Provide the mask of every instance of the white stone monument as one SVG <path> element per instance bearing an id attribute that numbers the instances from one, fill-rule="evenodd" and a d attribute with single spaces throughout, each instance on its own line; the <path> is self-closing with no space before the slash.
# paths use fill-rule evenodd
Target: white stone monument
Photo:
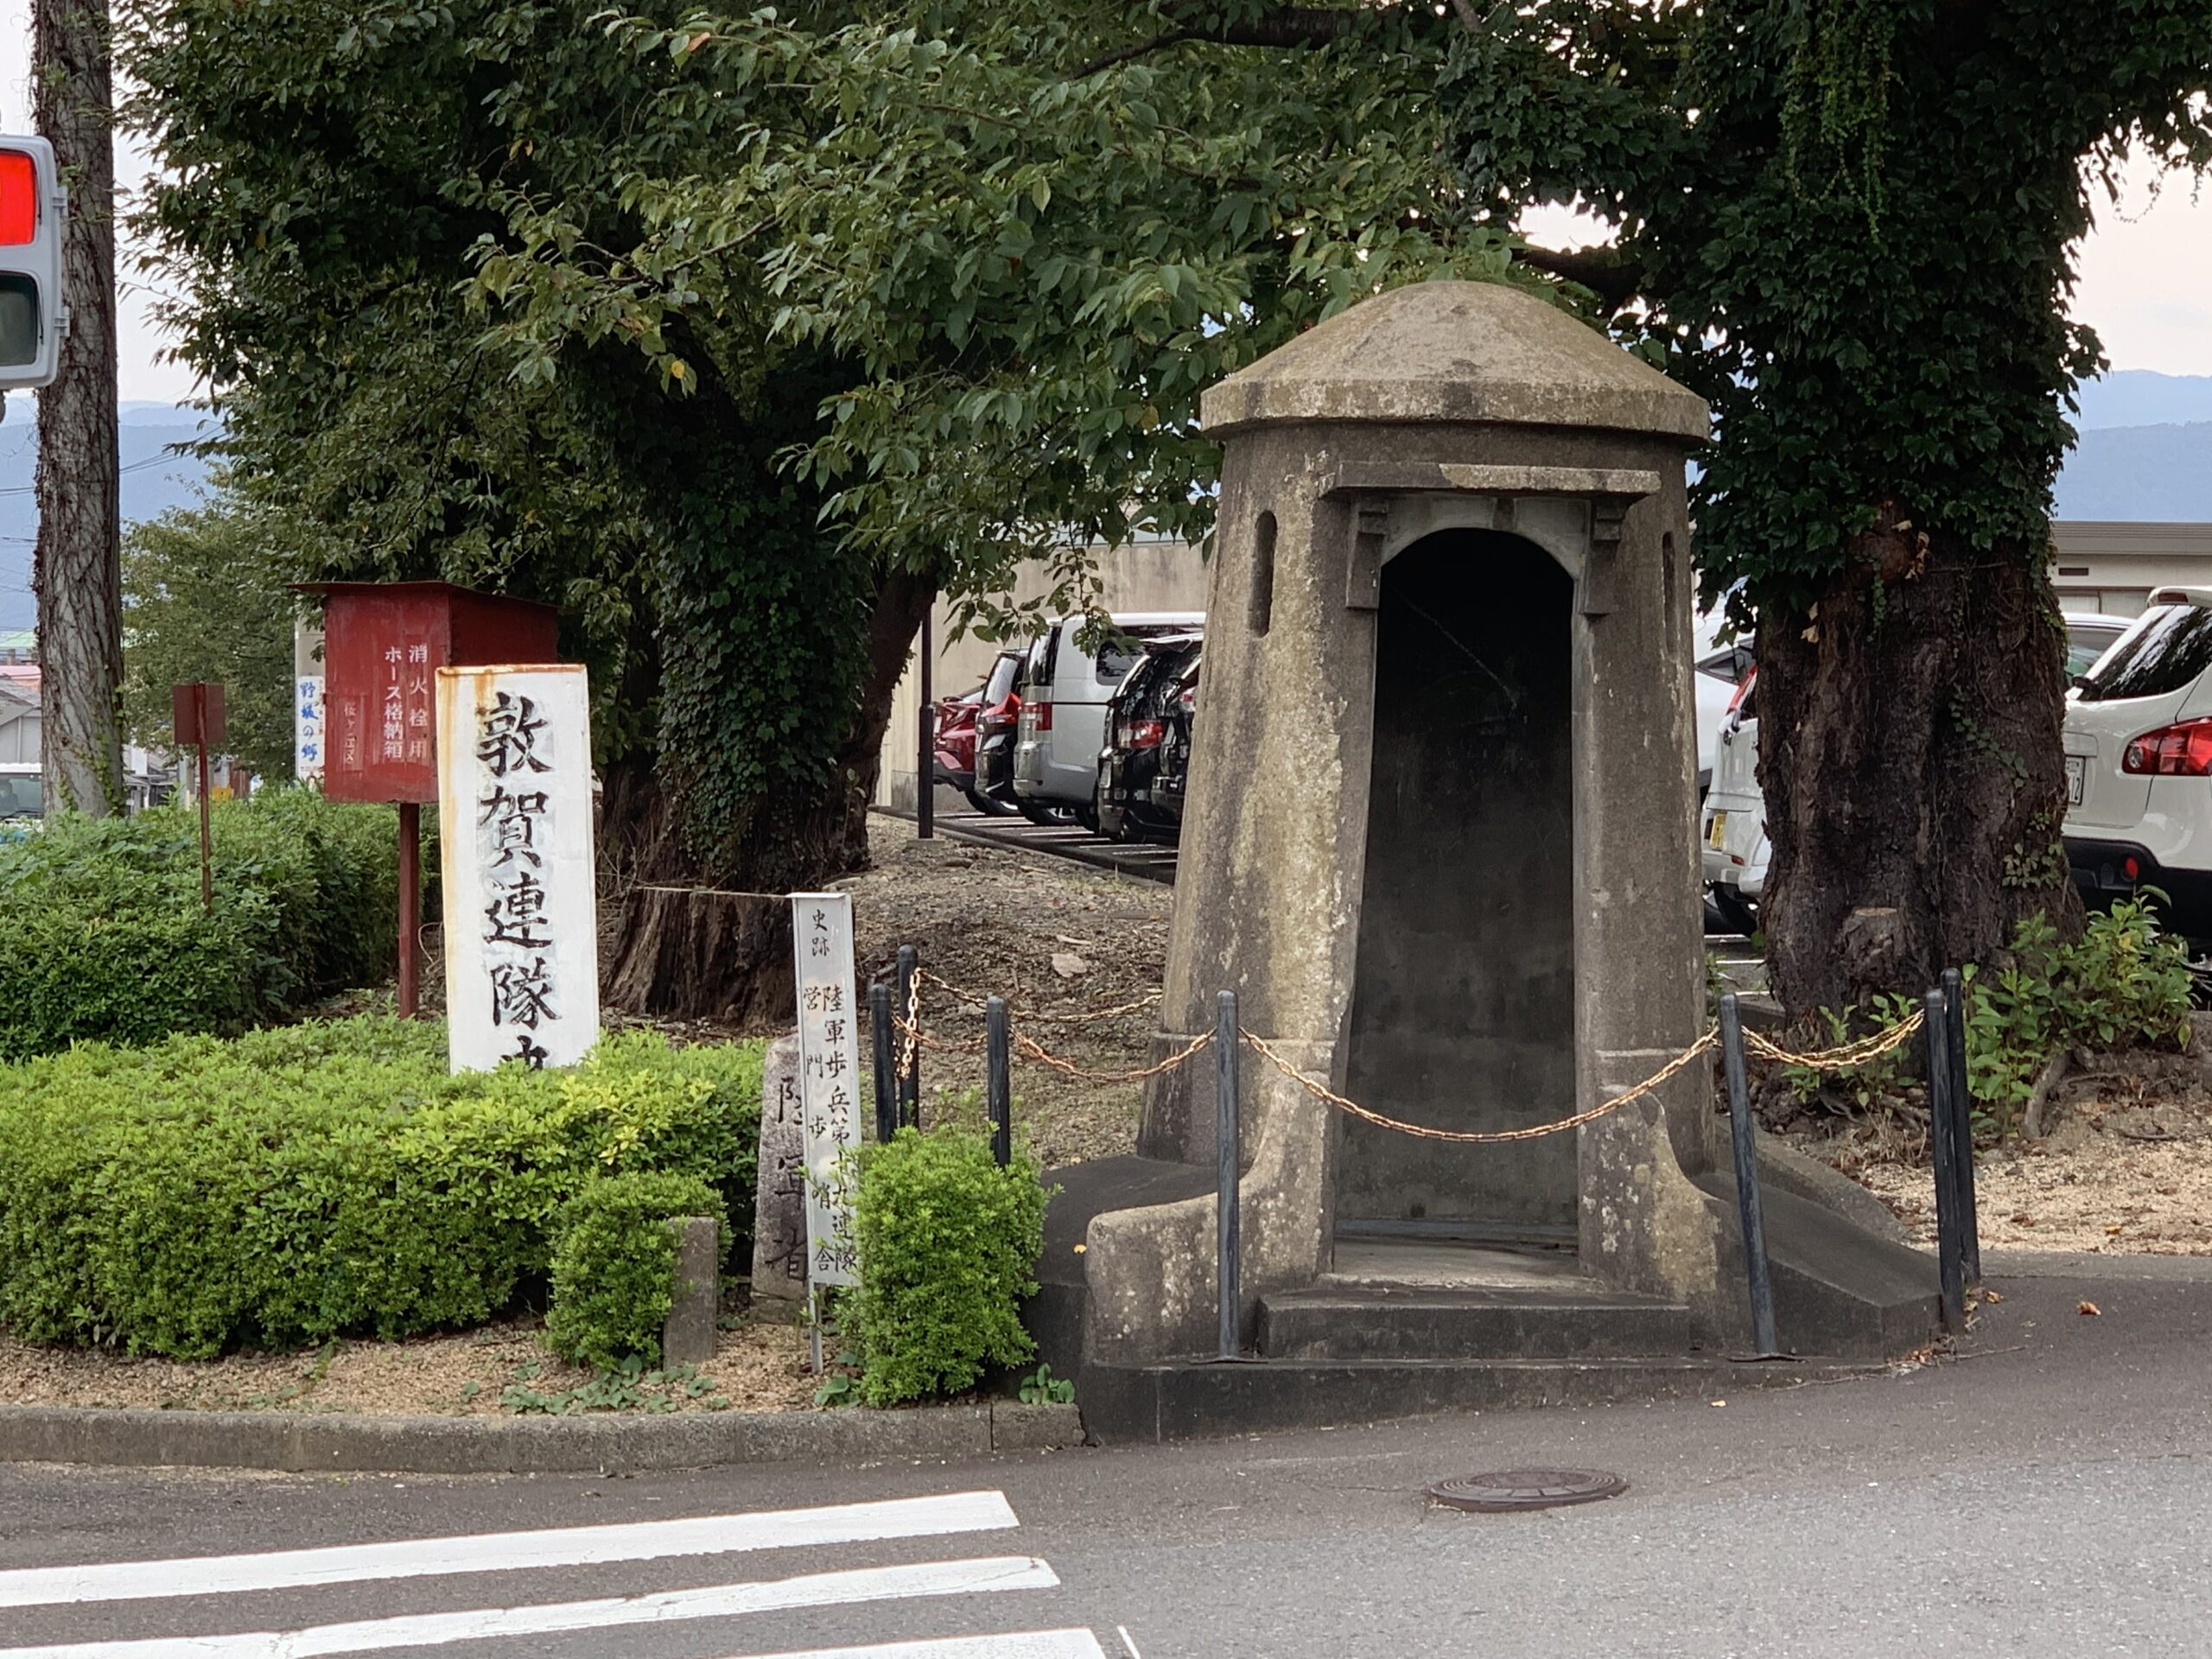
<path id="1" fill-rule="evenodd" d="M 587 673 L 579 664 L 539 666 L 440 668 L 437 676 L 439 799 L 450 1065 L 454 1071 L 492 1069 L 503 1060 L 519 1059 L 532 1067 L 574 1065 L 590 1050 L 600 1034 L 591 758 Z"/>

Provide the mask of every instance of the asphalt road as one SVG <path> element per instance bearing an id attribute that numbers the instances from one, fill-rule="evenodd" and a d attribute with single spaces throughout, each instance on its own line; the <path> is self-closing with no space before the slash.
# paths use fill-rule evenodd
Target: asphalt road
<path id="1" fill-rule="evenodd" d="M 1898 1376 L 1589 1412 L 1504 1414 L 1264 1440 L 833 1470 L 768 1467 L 630 1478 L 251 1477 L 26 1468 L 0 1470 L 0 1659 L 58 1651 L 155 1659 L 391 1650 L 464 1659 L 686 1659 L 865 1649 L 942 1659 L 1446 1655 L 1560 1656 L 2201 1655 L 2212 1648 L 2212 1504 L 2203 1484 L 2212 1421 L 2204 1380 L 2212 1334 L 2212 1284 L 2011 1279 L 1959 1358 Z M 1633 1483 L 1626 1496 L 1590 1507 L 1516 1516 L 1469 1516 L 1424 1505 L 1427 1482 L 1482 1469 L 1557 1464 L 1609 1467 Z M 101 1579 L 26 1580 L 22 1569 L 428 1540 L 430 1547 L 353 1560 L 234 1561 Z M 534 1567 L 495 1534 L 599 1526 L 631 1531 L 538 1542 Z M 704 1553 L 671 1555 L 668 1522 L 743 1514 L 684 1546 Z M 918 1510 L 787 1513 L 963 1493 L 979 1496 Z M 921 1524 L 964 1529 L 868 1538 Z"/>

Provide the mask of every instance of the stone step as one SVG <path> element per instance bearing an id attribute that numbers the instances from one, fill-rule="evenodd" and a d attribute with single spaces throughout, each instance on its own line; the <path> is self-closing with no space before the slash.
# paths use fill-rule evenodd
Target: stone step
<path id="1" fill-rule="evenodd" d="M 1289 1429 L 1355 1425 L 1454 1412 L 1543 1407 L 1580 1407 L 1670 1397 L 1724 1398 L 1747 1389 L 1865 1374 L 1872 1367 L 1817 1363 L 1740 1363 L 1714 1357 L 1681 1357 L 1582 1360 L 1256 1360 L 1226 1363 L 1192 1360 L 1148 1365 L 1086 1367 L 1077 1388 L 1085 1429 L 1100 1445 L 1146 1443 Z"/>
<path id="2" fill-rule="evenodd" d="M 1707 1344 L 1707 1334 L 1688 1307 L 1653 1299 L 1568 1287 L 1537 1289 L 1397 1287 L 1325 1283 L 1314 1287 L 1268 1295 L 1260 1304 L 1255 1347 L 1267 1358 L 1314 1361 L 1570 1359 L 1688 1356 Z"/>

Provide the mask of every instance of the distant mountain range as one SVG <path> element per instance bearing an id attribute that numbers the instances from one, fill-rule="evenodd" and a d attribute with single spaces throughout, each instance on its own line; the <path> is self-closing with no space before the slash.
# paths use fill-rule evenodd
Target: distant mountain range
<path id="1" fill-rule="evenodd" d="M 2212 376 L 2175 376 L 2145 371 L 2118 371 L 2083 387 L 2079 396 L 2081 438 L 2057 484 L 2057 517 L 2067 519 L 2212 522 Z M 200 500 L 207 473 L 204 460 L 178 449 L 209 434 L 208 416 L 164 404 L 127 401 L 120 410 L 121 507 L 126 524 Z M 0 425 L 0 631 L 34 626 L 29 574 L 36 522 L 33 483 L 36 435 L 35 399 L 17 393 Z"/>
<path id="2" fill-rule="evenodd" d="M 2145 371 L 2116 371 L 2082 386 L 2078 394 L 2080 411 L 2076 424 L 2082 431 L 2212 423 L 2212 376 L 2176 376 Z"/>
<path id="3" fill-rule="evenodd" d="M 203 459 L 177 448 L 203 438 L 213 429 L 200 413 L 159 404 L 125 402 L 119 410 L 120 507 L 125 524 L 156 518 L 173 508 L 192 505 L 201 498 L 208 466 Z M 3 420 L 0 420 L 0 631 L 32 627 L 36 621 L 29 578 L 37 522 L 34 489 L 37 441 L 35 399 L 19 392 L 8 399 Z"/>

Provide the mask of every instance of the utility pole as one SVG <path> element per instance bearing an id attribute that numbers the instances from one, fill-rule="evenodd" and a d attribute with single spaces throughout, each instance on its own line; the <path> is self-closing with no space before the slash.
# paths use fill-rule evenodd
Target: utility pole
<path id="1" fill-rule="evenodd" d="M 53 143 L 71 202 L 63 242 L 63 283 L 72 325 L 60 344 L 59 378 L 39 393 L 36 493 L 41 519 L 33 568 L 41 672 L 42 774 L 48 804 L 103 816 L 120 808 L 122 780 L 118 693 L 122 677 L 111 34 L 107 0 L 34 0 L 33 54 L 35 129 Z"/>

